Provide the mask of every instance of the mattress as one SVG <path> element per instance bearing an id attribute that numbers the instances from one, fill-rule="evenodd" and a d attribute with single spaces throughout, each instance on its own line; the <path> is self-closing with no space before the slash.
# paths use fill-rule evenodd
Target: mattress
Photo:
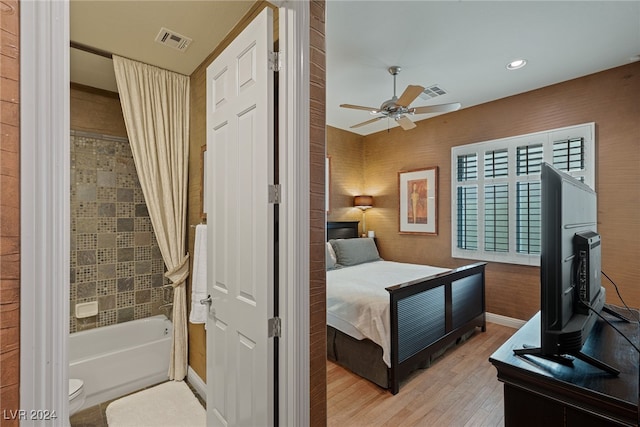
<path id="1" fill-rule="evenodd" d="M 327 301 L 327 324 L 342 332 L 360 340 L 367 338 L 383 348 L 383 359 L 386 365 L 390 367 L 390 335 L 389 294 L 386 290 L 387 287 L 401 284 L 443 273 L 450 271 L 450 269 L 429 266 L 388 261 L 375 261 L 353 266 L 327 271 L 326 275 L 327 279 L 326 293 Z"/>

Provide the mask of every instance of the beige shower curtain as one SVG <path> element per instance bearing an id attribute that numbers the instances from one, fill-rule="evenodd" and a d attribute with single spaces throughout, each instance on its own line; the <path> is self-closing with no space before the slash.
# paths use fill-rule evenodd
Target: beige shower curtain
<path id="1" fill-rule="evenodd" d="M 169 374 L 171 380 L 183 380 L 187 373 L 187 318 L 185 281 L 189 273 L 189 256 L 185 249 L 186 239 L 186 218 L 189 144 L 189 104 L 190 84 L 189 77 L 114 55 L 113 59 L 117 83 L 127 131 L 135 164 L 157 241 L 168 271 L 166 275 L 173 285 L 174 290 L 173 309 L 173 341 Z"/>

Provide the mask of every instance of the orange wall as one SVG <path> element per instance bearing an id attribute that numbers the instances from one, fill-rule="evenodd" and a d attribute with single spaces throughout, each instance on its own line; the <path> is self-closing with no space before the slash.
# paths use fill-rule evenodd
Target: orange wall
<path id="1" fill-rule="evenodd" d="M 363 159 L 364 190 L 375 197 L 375 207 L 367 212 L 367 228 L 375 230 L 381 254 L 386 259 L 455 267 L 469 261 L 451 258 L 451 147 L 460 145 L 529 133 L 589 122 L 596 122 L 597 178 L 599 229 L 603 244 L 602 268 L 619 286 L 625 300 L 630 306 L 640 307 L 640 272 L 634 261 L 640 253 L 640 172 L 640 62 L 599 73 L 418 122 L 414 130 L 406 131 L 396 128 L 363 137 L 362 152 L 345 159 L 335 155 L 349 139 L 335 138 L 335 130 L 329 127 L 328 151 L 335 169 L 340 162 L 358 163 L 360 154 Z M 439 170 L 438 213 L 438 236 L 398 235 L 398 172 L 438 165 Z M 490 263 L 487 269 L 487 311 L 520 319 L 529 319 L 539 308 L 539 268 L 495 263 Z M 612 287 L 604 281 L 609 303 L 620 304 Z M 332 188 L 348 187 L 350 183 L 333 183 Z M 342 216 L 329 215 L 329 219 L 347 219 Z"/>

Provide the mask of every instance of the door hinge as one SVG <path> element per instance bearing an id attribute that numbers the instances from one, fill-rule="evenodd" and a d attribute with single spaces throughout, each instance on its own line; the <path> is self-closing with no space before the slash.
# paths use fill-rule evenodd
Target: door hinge
<path id="1" fill-rule="evenodd" d="M 269 203 L 278 204 L 282 203 L 281 202 L 281 188 L 280 184 L 276 184 L 272 185 L 268 185 L 268 199 Z"/>
<path id="2" fill-rule="evenodd" d="M 268 337 L 270 338 L 277 337 L 281 337 L 281 319 L 278 317 L 275 317 L 268 319 Z"/>
<path id="3" fill-rule="evenodd" d="M 276 72 L 279 72 L 281 67 L 281 55 L 279 51 L 269 51 L 269 69 Z"/>

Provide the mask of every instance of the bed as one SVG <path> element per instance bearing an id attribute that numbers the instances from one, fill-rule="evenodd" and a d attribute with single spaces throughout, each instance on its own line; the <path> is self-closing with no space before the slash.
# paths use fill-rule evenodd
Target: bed
<path id="1" fill-rule="evenodd" d="M 327 222 L 327 265 L 327 348 L 328 358 L 395 394 L 399 391 L 400 382 L 416 369 L 426 367 L 449 347 L 464 340 L 478 329 L 486 331 L 485 308 L 485 263 L 477 263 L 453 269 L 397 263 L 376 259 L 377 251 L 374 240 L 369 238 L 358 239 L 358 221 Z"/>

